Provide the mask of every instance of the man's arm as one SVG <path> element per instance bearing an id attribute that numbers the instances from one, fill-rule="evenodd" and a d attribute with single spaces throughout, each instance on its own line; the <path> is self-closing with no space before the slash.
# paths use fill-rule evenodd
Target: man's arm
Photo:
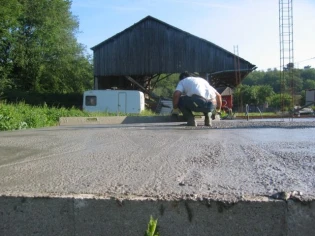
<path id="1" fill-rule="evenodd" d="M 216 91 L 216 96 L 217 108 L 215 108 L 219 111 L 221 111 L 222 103 L 222 98 L 220 94 Z"/>
<path id="2" fill-rule="evenodd" d="M 178 109 L 178 105 L 181 94 L 182 93 L 178 90 L 176 90 L 173 94 L 173 109 Z"/>

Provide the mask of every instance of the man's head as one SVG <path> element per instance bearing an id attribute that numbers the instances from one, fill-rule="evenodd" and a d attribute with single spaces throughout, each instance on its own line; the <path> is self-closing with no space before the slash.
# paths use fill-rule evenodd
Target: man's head
<path id="1" fill-rule="evenodd" d="M 184 79 L 185 79 L 185 78 L 190 76 L 190 73 L 186 71 L 184 72 L 183 72 L 179 75 L 179 79 L 180 81 Z"/>

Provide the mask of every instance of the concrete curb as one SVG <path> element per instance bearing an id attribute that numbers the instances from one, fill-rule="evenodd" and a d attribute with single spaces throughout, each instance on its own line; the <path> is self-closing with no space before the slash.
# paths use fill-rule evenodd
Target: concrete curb
<path id="1" fill-rule="evenodd" d="M 89 124 L 94 125 L 98 125 L 119 124 L 126 124 L 147 123 L 154 123 L 175 122 L 184 122 L 183 116 L 179 116 L 178 118 L 170 116 L 110 116 L 108 117 L 60 117 L 59 120 L 59 124 L 60 126 L 67 125 L 85 125 Z"/>
<path id="2" fill-rule="evenodd" d="M 312 235 L 315 231 L 315 226 L 313 222 L 315 217 L 315 202 L 296 202 L 292 200 L 284 201 L 265 198 L 260 200 L 250 201 L 241 201 L 233 203 L 228 203 L 220 201 L 204 200 L 199 201 L 189 200 L 172 201 L 143 199 L 139 200 L 122 200 L 111 198 L 41 197 L 23 197 L 1 196 L 0 201 L 0 235 L 4 236 L 19 235 L 44 235 L 48 236 L 61 235 L 79 236 L 92 235 L 109 235 L 113 236 L 128 235 L 143 235 L 146 229 L 151 215 L 158 220 L 159 231 L 162 236 L 196 235 L 200 236 L 213 235 L 227 236 L 234 235 L 251 236 L 266 235 L 270 236 L 277 235 L 295 236 L 300 235 Z"/>

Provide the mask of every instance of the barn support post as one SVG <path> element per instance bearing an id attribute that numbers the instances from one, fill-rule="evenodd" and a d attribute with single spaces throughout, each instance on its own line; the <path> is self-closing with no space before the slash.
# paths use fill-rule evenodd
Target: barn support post
<path id="1" fill-rule="evenodd" d="M 98 90 L 98 77 L 94 77 L 94 90 Z"/>

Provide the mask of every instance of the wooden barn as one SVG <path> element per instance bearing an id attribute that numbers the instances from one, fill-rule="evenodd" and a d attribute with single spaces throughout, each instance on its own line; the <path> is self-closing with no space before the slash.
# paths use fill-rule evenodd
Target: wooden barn
<path id="1" fill-rule="evenodd" d="M 94 89 L 134 89 L 141 90 L 155 99 L 158 99 L 152 92 L 151 79 L 156 78 L 161 79 L 175 73 L 180 73 L 184 71 L 197 72 L 200 76 L 209 78 L 209 83 L 215 87 L 229 87 L 233 88 L 239 84 L 248 74 L 256 68 L 253 64 L 210 42 L 168 24 L 150 16 L 148 16 L 128 28 L 95 46 L 92 48 L 94 57 Z"/>

